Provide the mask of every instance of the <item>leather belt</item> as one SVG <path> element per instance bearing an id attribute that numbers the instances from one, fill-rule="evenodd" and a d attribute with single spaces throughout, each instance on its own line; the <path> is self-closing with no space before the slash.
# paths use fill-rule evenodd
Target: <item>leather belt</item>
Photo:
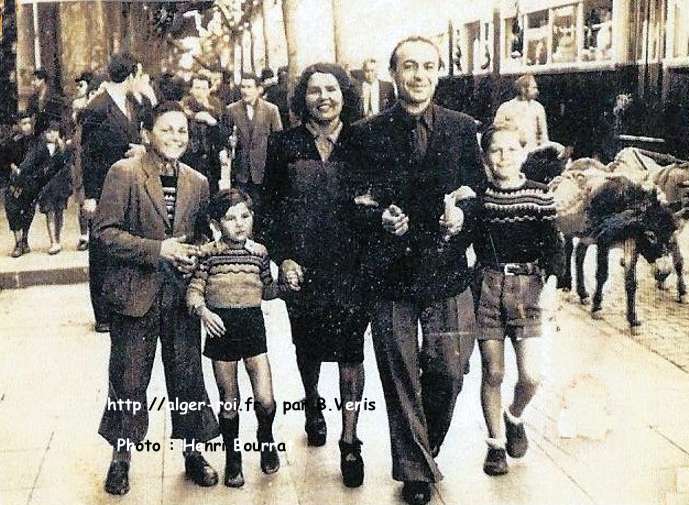
<path id="1" fill-rule="evenodd" d="M 534 262 L 528 263 L 494 263 L 482 264 L 481 266 L 500 273 L 507 276 L 510 275 L 540 275 L 541 269 L 538 264 Z"/>

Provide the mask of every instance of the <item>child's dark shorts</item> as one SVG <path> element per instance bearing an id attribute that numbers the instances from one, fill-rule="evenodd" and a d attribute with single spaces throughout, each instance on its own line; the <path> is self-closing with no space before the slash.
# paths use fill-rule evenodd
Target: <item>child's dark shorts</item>
<path id="1" fill-rule="evenodd" d="M 500 269 L 492 267 L 484 267 L 478 272 L 479 278 L 476 305 L 476 319 L 479 327 L 478 340 L 501 340 L 508 336 L 514 339 L 537 337 L 542 335 L 542 326 L 541 309 L 539 303 L 540 295 L 544 285 L 543 279 L 538 271 L 526 274 L 514 274 L 509 271 L 520 271 L 520 268 L 510 269 Z"/>
<path id="2" fill-rule="evenodd" d="M 220 316 L 224 324 L 226 331 L 222 337 L 213 337 L 207 336 L 203 353 L 207 357 L 216 361 L 237 361 L 259 355 L 267 352 L 265 324 L 261 307 L 250 307 L 246 308 L 209 308 Z"/>

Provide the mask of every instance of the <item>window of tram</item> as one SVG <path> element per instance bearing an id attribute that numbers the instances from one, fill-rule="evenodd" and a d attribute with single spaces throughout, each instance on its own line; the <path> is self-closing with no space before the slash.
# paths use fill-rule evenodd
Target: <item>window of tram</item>
<path id="1" fill-rule="evenodd" d="M 526 26 L 524 36 L 524 44 L 526 52 L 526 65 L 543 65 L 548 63 L 548 10 L 526 14 Z"/>
<path id="2" fill-rule="evenodd" d="M 637 61 L 657 61 L 661 54 L 663 48 L 661 38 L 662 28 L 664 24 L 663 7 L 663 0 L 639 0 L 631 3 L 632 9 L 630 14 L 631 18 L 630 42 L 632 50 L 632 53 Z"/>
<path id="3" fill-rule="evenodd" d="M 674 21 L 672 29 L 674 30 L 673 45 L 673 52 L 672 57 L 677 58 L 685 58 L 689 56 L 689 1 L 685 0 L 675 0 L 675 4 L 672 8 L 674 9 Z"/>
<path id="4" fill-rule="evenodd" d="M 582 55 L 582 61 L 603 61 L 612 59 L 613 27 L 612 15 L 613 9 L 612 0 L 599 1 L 589 0 L 584 3 L 583 21 L 584 23 L 584 35 Z"/>
<path id="5" fill-rule="evenodd" d="M 568 63 L 576 61 L 577 55 L 577 10 L 575 5 L 557 8 L 552 10 L 553 15 L 552 34 L 552 63 Z"/>

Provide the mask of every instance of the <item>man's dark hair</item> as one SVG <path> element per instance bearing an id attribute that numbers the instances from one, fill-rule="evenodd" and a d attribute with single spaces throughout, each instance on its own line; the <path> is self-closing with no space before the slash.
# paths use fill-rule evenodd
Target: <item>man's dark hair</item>
<path id="1" fill-rule="evenodd" d="M 358 110 L 359 96 L 352 81 L 343 67 L 337 64 L 320 62 L 312 65 L 306 68 L 302 73 L 295 87 L 292 102 L 292 111 L 304 121 L 308 120 L 308 111 L 305 102 L 306 93 L 309 79 L 316 73 L 330 74 L 335 77 L 340 87 L 343 97 L 343 108 L 339 118 L 346 126 L 358 119 Z"/>
<path id="2" fill-rule="evenodd" d="M 33 72 L 34 77 L 35 77 L 42 80 L 47 80 L 48 75 L 46 70 L 41 68 L 37 69 Z"/>
<path id="3" fill-rule="evenodd" d="M 245 203 L 248 209 L 253 212 L 253 202 L 250 196 L 245 192 L 237 188 L 227 189 L 221 190 L 211 197 L 207 210 L 208 217 L 216 221 L 220 221 L 227 212 L 229 208 L 240 203 Z"/>
<path id="4" fill-rule="evenodd" d="M 406 43 L 419 42 L 427 44 L 433 47 L 436 51 L 438 55 L 438 68 L 441 68 L 443 64 L 441 54 L 439 49 L 437 45 L 430 39 L 423 36 L 415 35 L 406 38 L 397 43 L 391 54 L 389 62 L 389 70 L 396 70 L 397 66 L 397 54 L 400 47 Z"/>
<path id="5" fill-rule="evenodd" d="M 252 80 L 254 81 L 256 86 L 261 86 L 261 80 L 255 73 L 251 72 L 242 72 L 241 76 L 241 80 Z"/>
<path id="6" fill-rule="evenodd" d="M 262 82 L 271 79 L 275 76 L 274 72 L 269 68 L 264 68 L 261 72 L 260 78 Z"/>
<path id="7" fill-rule="evenodd" d="M 188 89 L 188 84 L 181 78 L 169 72 L 165 72 L 159 76 L 156 81 L 157 89 L 161 102 L 166 101 L 181 101 L 184 97 Z"/>
<path id="8" fill-rule="evenodd" d="M 157 119 L 164 114 L 168 112 L 179 112 L 184 114 L 184 109 L 178 102 L 172 101 L 165 101 L 148 110 L 144 111 L 143 116 L 143 128 L 149 131 L 151 131 Z"/>
<path id="9" fill-rule="evenodd" d="M 122 83 L 131 75 L 135 75 L 137 70 L 137 62 L 131 54 L 125 53 L 118 53 L 111 56 L 108 65 L 108 76 L 110 81 L 117 83 Z"/>
<path id="10" fill-rule="evenodd" d="M 88 82 L 87 89 L 87 96 L 91 93 L 98 90 L 103 82 L 105 81 L 104 77 L 101 75 L 96 75 Z"/>
<path id="11" fill-rule="evenodd" d="M 78 83 L 82 81 L 86 82 L 87 84 L 88 85 L 94 77 L 94 76 L 93 72 L 89 71 L 84 71 L 75 78 L 75 82 Z"/>
<path id="12" fill-rule="evenodd" d="M 56 131 L 61 134 L 62 134 L 63 130 L 62 125 L 59 121 L 55 120 L 50 120 L 47 125 L 44 131 L 46 132 L 49 131 Z"/>
<path id="13" fill-rule="evenodd" d="M 18 123 L 24 119 L 30 118 L 33 119 L 33 115 L 31 110 L 27 109 L 23 109 L 18 111 L 15 115 L 15 122 Z"/>

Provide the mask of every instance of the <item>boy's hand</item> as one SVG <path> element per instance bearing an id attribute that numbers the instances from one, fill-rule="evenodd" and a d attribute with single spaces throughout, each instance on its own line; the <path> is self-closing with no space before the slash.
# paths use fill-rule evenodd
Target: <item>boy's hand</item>
<path id="1" fill-rule="evenodd" d="M 202 323 L 206 329 L 209 336 L 213 338 L 218 337 L 222 337 L 225 333 L 226 330 L 223 322 L 220 316 L 206 307 L 203 307 L 199 314 Z"/>
<path id="2" fill-rule="evenodd" d="M 440 216 L 439 225 L 445 230 L 444 238 L 446 242 L 452 237 L 458 234 L 462 230 L 464 222 L 464 213 L 459 207 L 453 206 Z"/>
<path id="3" fill-rule="evenodd" d="M 196 264 L 198 253 L 198 246 L 185 243 L 187 239 L 186 235 L 181 237 L 175 237 L 163 240 L 161 243 L 160 255 L 161 259 L 168 261 L 178 268 L 190 268 Z"/>
<path id="4" fill-rule="evenodd" d="M 409 219 L 398 206 L 392 204 L 382 213 L 382 224 L 384 229 L 388 232 L 400 237 L 404 235 L 409 229 Z"/>
<path id="5" fill-rule="evenodd" d="M 97 208 L 97 203 L 96 199 L 90 198 L 85 199 L 83 204 L 82 209 L 85 214 L 89 219 L 93 218 L 96 212 Z"/>
<path id="6" fill-rule="evenodd" d="M 293 260 L 289 259 L 283 261 L 280 268 L 283 276 L 289 288 L 293 291 L 298 291 L 301 289 L 300 285 L 304 279 L 303 270 L 301 266 Z"/>

